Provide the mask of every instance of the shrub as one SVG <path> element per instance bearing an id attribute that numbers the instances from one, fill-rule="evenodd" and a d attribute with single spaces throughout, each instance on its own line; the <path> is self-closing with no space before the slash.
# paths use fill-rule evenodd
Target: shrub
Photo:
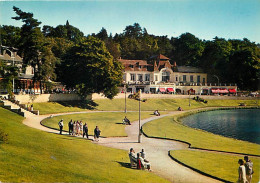
<path id="1" fill-rule="evenodd" d="M 7 143 L 8 141 L 8 134 L 3 131 L 0 129 L 0 143 Z"/>

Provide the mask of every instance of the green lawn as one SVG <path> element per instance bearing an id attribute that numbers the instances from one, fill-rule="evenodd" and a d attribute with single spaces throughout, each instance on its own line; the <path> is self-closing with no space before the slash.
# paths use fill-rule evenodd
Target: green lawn
<path id="1" fill-rule="evenodd" d="M 239 168 L 238 161 L 239 159 L 243 159 L 243 156 L 239 156 L 223 154 L 208 152 L 204 152 L 185 150 L 178 150 L 176 151 L 171 151 L 170 154 L 171 156 L 187 165 L 206 173 L 223 179 L 232 182 L 236 182 L 238 178 L 238 166 Z M 255 173 L 253 175 L 252 183 L 257 183 L 259 180 L 260 162 L 260 158 L 250 157 L 251 161 L 253 161 L 254 166 L 253 167 Z"/>
<path id="2" fill-rule="evenodd" d="M 201 130 L 195 129 L 188 127 L 176 122 L 175 119 L 177 117 L 170 116 L 152 121 L 143 125 L 143 130 L 148 136 L 175 139 L 187 142 L 191 144 L 191 147 L 194 147 L 208 149 L 233 152 L 260 155 L 260 145 L 239 140 L 229 138 L 217 135 L 207 132 Z"/>
<path id="3" fill-rule="evenodd" d="M 58 102 L 38 103 L 34 103 L 34 109 L 40 111 L 40 114 L 48 114 L 65 112 L 69 112 L 89 110 L 113 111 L 124 111 L 125 107 L 125 99 L 112 99 L 114 100 L 106 99 L 94 100 L 94 105 L 90 103 L 83 103 L 78 101 L 57 103 Z M 191 106 L 189 106 L 189 99 L 149 99 L 145 102 L 141 102 L 141 111 L 153 111 L 157 109 L 160 111 L 175 111 L 180 106 L 185 110 L 199 108 L 215 106 L 237 106 L 241 103 L 245 103 L 248 106 L 257 106 L 256 100 L 208 100 L 207 104 L 200 102 L 196 102 L 195 100 L 191 100 Z M 127 99 L 127 111 L 138 111 L 139 109 L 138 101 L 131 99 Z"/>
<path id="4" fill-rule="evenodd" d="M 78 114 L 66 115 L 58 116 L 51 118 L 44 119 L 42 123 L 47 126 L 54 128 L 59 129 L 58 124 L 58 123 L 62 118 L 64 121 L 64 130 L 68 130 L 68 122 L 72 119 L 73 121 L 76 120 L 82 121 L 83 123 L 87 122 L 89 129 L 89 134 L 93 136 L 93 131 L 96 125 L 97 127 L 98 125 L 101 131 L 101 136 L 111 137 L 112 136 L 128 136 L 125 132 L 125 125 L 122 124 L 122 120 L 125 116 L 125 113 L 121 112 L 104 112 L 100 113 L 86 113 Z M 139 119 L 139 113 L 137 112 L 128 112 L 127 115 L 128 118 L 131 122 L 136 121 Z M 150 117 L 155 116 L 150 112 L 142 112 L 141 115 L 141 119 L 149 118 Z"/>
<path id="5" fill-rule="evenodd" d="M 137 182 L 167 182 L 167 181 L 149 172 L 136 170 L 126 167 L 126 163 L 129 163 L 128 152 L 105 147 L 91 143 L 91 142 L 83 139 L 43 132 L 26 126 L 21 123 L 24 118 L 16 114 L 2 108 L 0 108 L 0 126 L 1 130 L 8 134 L 8 143 L 0 143 L 0 181 L 5 182 L 130 182 L 128 183 Z"/>

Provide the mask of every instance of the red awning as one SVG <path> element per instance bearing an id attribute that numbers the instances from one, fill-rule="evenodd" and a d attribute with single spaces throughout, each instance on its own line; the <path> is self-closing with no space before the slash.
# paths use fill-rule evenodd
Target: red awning
<path id="1" fill-rule="evenodd" d="M 162 92 L 166 92 L 165 88 L 159 88 L 159 91 Z"/>
<path id="2" fill-rule="evenodd" d="M 229 92 L 232 93 L 236 93 L 236 89 L 229 89 Z"/>
<path id="3" fill-rule="evenodd" d="M 221 89 L 217 88 L 219 89 L 211 89 L 212 94 L 213 93 L 218 93 L 216 94 L 222 93 L 220 94 L 229 93 L 227 89 Z"/>
<path id="4" fill-rule="evenodd" d="M 167 88 L 168 92 L 174 92 L 173 88 Z"/>

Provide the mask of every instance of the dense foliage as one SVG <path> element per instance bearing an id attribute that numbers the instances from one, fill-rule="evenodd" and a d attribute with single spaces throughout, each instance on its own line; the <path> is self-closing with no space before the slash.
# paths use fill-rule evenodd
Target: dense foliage
<path id="1" fill-rule="evenodd" d="M 259 45 L 245 38 L 242 40 L 228 40 L 216 37 L 212 40 L 202 40 L 190 33 L 185 33 L 176 38 L 164 36 L 156 36 L 148 33 L 147 29 L 141 27 L 137 22 L 132 25 L 126 26 L 122 33 L 113 35 L 108 33 L 104 27 L 97 33 L 91 33 L 92 36 L 104 42 L 106 48 L 114 60 L 121 57 L 127 59 L 147 59 L 153 55 L 161 53 L 171 59 L 172 65 L 174 61 L 179 65 L 193 66 L 203 68 L 205 72 L 209 74 L 208 82 L 217 82 L 214 75 L 218 76 L 220 83 L 237 83 L 240 90 L 259 90 L 260 75 L 259 71 L 260 63 L 260 52 Z M 44 72 L 39 70 L 37 80 L 47 78 L 54 80 L 57 75 L 57 81 L 61 81 L 63 76 L 61 72 L 62 62 L 59 61 L 66 55 L 68 50 L 75 45 L 82 45 L 82 40 L 85 40 L 88 35 L 84 35 L 79 29 L 71 25 L 67 21 L 65 25 L 59 25 L 55 27 L 44 25 L 40 33 L 40 22 L 33 18 L 33 13 L 26 13 L 15 7 L 14 10 L 17 14 L 16 20 L 21 20 L 25 23 L 21 28 L 12 26 L 4 25 L 1 29 L 2 44 L 18 47 L 20 53 L 24 58 L 25 62 L 33 65 L 39 65 L 39 69 L 44 68 Z M 48 73 L 48 76 L 42 77 L 43 73 Z M 39 59 L 39 51 L 43 53 Z M 39 62 L 44 57 L 45 62 Z M 46 56 L 51 55 L 51 57 Z"/>

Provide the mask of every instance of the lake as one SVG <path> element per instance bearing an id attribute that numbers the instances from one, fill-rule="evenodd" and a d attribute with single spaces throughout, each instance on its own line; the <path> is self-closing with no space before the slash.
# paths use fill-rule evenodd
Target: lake
<path id="1" fill-rule="evenodd" d="M 186 117 L 181 119 L 183 124 L 191 127 L 200 129 L 217 134 L 224 136 L 247 141 L 255 143 L 260 144 L 260 109 L 236 109 L 234 110 L 219 110 L 203 112 L 192 115 Z"/>

